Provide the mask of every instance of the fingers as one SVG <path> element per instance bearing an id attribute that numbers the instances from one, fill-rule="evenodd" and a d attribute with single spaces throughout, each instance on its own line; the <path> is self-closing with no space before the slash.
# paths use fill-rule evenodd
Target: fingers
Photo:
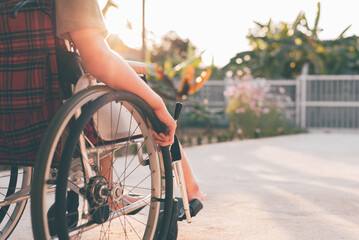
<path id="1" fill-rule="evenodd" d="M 175 128 L 171 131 L 170 132 L 165 134 L 166 133 L 158 133 L 155 131 L 154 131 L 152 126 L 150 122 L 148 120 L 148 123 L 155 141 L 155 143 L 161 146 L 165 146 L 172 145 L 174 141 L 174 138 Z"/>
<path id="2" fill-rule="evenodd" d="M 171 134 L 158 133 L 153 130 L 151 130 L 151 131 L 156 143 L 161 146 L 167 146 L 173 144 L 174 140 L 174 134 L 175 133 Z"/>
<path id="3" fill-rule="evenodd" d="M 162 108 L 155 110 L 155 113 L 158 118 L 163 124 L 166 127 L 162 130 L 165 132 L 161 133 L 157 133 L 153 131 L 152 132 L 153 135 L 157 144 L 161 146 L 167 146 L 173 144 L 174 140 L 174 136 L 176 127 L 176 123 L 172 117 L 169 113 L 166 108 Z"/>
<path id="4" fill-rule="evenodd" d="M 156 133 L 156 132 L 152 130 L 152 133 L 155 139 L 155 142 L 161 146 L 167 146 L 173 144 L 174 140 L 174 136 L 172 134 L 168 135 L 166 135 L 163 133 Z"/>

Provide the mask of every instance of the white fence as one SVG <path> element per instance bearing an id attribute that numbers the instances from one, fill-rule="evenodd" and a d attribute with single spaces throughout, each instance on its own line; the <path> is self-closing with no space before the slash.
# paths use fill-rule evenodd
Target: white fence
<path id="1" fill-rule="evenodd" d="M 227 103 L 225 96 L 223 94 L 227 86 L 226 81 L 222 80 L 210 80 L 203 86 L 195 97 L 195 100 L 201 105 L 207 105 L 209 109 L 210 110 L 214 110 L 214 111 L 223 109 L 226 107 Z"/>
<path id="2" fill-rule="evenodd" d="M 303 75 L 298 79 L 300 87 L 300 101 L 298 105 L 300 118 L 297 115 L 297 124 L 299 121 L 302 128 L 340 128 L 359 129 L 359 75 Z"/>
<path id="3" fill-rule="evenodd" d="M 280 87 L 285 89 L 288 96 L 292 99 L 293 103 L 288 105 L 286 109 L 290 112 L 292 122 L 296 125 L 308 129 L 318 128 L 343 129 L 359 129 L 359 75 L 307 75 L 304 68 L 303 74 L 293 80 L 267 80 L 270 86 L 275 87 Z M 223 109 L 228 105 L 223 93 L 228 84 L 228 81 L 218 80 L 209 80 L 199 92 L 196 97 L 198 101 L 208 105 L 209 109 Z"/>

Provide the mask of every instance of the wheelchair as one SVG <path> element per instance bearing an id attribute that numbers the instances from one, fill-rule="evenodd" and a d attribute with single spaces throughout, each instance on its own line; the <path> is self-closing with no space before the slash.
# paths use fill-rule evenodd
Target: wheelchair
<path id="1" fill-rule="evenodd" d="M 177 207 L 173 187 L 173 172 L 179 181 L 184 204 L 188 204 L 184 183 L 183 174 L 177 160 L 174 169 L 169 146 L 161 148 L 155 144 L 151 131 L 161 132 L 163 126 L 147 103 L 137 96 L 127 92 L 115 91 L 107 86 L 99 84 L 89 76 L 82 76 L 74 90 L 76 93 L 63 104 L 50 123 L 39 147 L 35 168 L 21 168 L 13 167 L 0 176 L 8 181 L 2 180 L 0 210 L 1 239 L 7 239 L 16 226 L 25 208 L 27 200 L 31 198 L 31 216 L 34 239 L 176 239 L 177 231 L 171 231 L 177 224 Z M 144 75 L 146 67 L 143 63 L 129 62 L 139 75 Z M 190 214 L 186 220 L 190 223 Z"/>

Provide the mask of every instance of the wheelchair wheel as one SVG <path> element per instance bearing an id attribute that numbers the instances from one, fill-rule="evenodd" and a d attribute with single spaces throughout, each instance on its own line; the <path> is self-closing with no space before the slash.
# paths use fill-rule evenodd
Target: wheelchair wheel
<path id="1" fill-rule="evenodd" d="M 50 230 L 53 231 L 54 213 L 55 192 L 57 172 L 56 164 L 54 168 L 53 160 L 58 161 L 61 157 L 63 146 L 74 118 L 80 112 L 82 107 L 102 95 L 113 91 L 112 89 L 106 86 L 96 86 L 82 90 L 66 101 L 53 118 L 48 127 L 39 148 L 36 163 L 34 169 L 34 174 L 31 189 L 31 216 L 34 239 L 50 239 Z"/>
<path id="2" fill-rule="evenodd" d="M 61 157 L 65 143 L 75 115 L 79 113 L 84 106 L 89 104 L 100 96 L 114 91 L 106 86 L 95 86 L 79 92 L 66 101 L 54 117 L 49 125 L 39 148 L 31 189 L 31 214 L 33 233 L 35 239 L 50 239 L 52 235 L 57 233 L 56 226 L 54 227 L 55 194 L 56 180 L 58 171 L 56 167 L 52 168 L 53 159 L 57 159 Z M 169 184 L 165 186 L 166 190 L 166 201 L 168 202 L 161 203 L 161 209 L 165 209 L 161 213 L 161 217 L 164 221 L 159 229 L 160 235 L 160 239 L 164 239 L 169 225 L 169 221 L 172 211 L 172 202 L 167 201 L 172 193 L 172 186 Z M 152 119 L 151 123 L 155 130 L 161 129 Z M 167 164 L 166 177 L 170 176 L 171 168 Z M 164 150 L 161 155 L 168 154 L 168 151 Z M 71 197 L 67 197 L 69 202 L 73 202 Z M 164 156 L 163 159 L 169 159 L 169 156 Z M 74 196 L 70 190 L 69 196 Z M 77 161 L 73 161 L 73 165 L 76 165 Z M 172 181 L 172 178 L 165 181 L 167 182 Z M 80 167 L 82 167 L 82 163 L 80 158 Z M 70 226 L 75 222 L 69 222 Z M 72 166 L 71 169 L 76 168 Z M 91 175 L 91 173 L 86 175 Z"/>
<path id="3" fill-rule="evenodd" d="M 170 222 L 173 199 L 172 167 L 168 147 L 164 147 L 159 150 L 153 139 L 148 123 L 158 132 L 161 128 L 161 124 L 150 107 L 143 100 L 132 94 L 124 92 L 112 92 L 100 97 L 86 107 L 71 129 L 64 148 L 58 172 L 56 192 L 56 213 L 57 231 L 59 239 L 165 239 Z M 89 162 L 89 167 L 84 166 Z"/>
<path id="4" fill-rule="evenodd" d="M 7 239 L 15 228 L 19 221 L 22 215 L 29 197 L 29 190 L 31 179 L 31 175 L 32 171 L 30 167 L 21 168 L 15 167 L 11 167 L 11 169 L 7 170 L 0 171 L 0 230 L 1 228 L 0 236 L 0 240 Z"/>

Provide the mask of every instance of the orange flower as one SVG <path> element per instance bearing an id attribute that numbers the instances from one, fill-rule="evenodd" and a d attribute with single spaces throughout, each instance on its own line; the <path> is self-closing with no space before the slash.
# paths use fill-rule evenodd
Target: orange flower
<path id="1" fill-rule="evenodd" d="M 211 69 L 207 69 L 207 70 L 202 72 L 200 76 L 196 78 L 195 83 L 191 85 L 188 93 L 191 94 L 192 94 L 198 91 L 205 83 L 210 77 L 212 72 Z"/>
<path id="2" fill-rule="evenodd" d="M 163 69 L 160 65 L 159 67 L 156 63 L 155 68 L 155 70 L 157 74 L 157 77 L 161 80 L 165 79 L 164 78 L 164 74 Z"/>
<path id="3" fill-rule="evenodd" d="M 195 70 L 193 66 L 194 65 L 189 65 L 185 73 L 186 74 L 183 74 L 178 90 L 179 93 L 181 93 L 186 87 L 187 86 L 192 82 L 194 78 L 194 74 Z"/>

